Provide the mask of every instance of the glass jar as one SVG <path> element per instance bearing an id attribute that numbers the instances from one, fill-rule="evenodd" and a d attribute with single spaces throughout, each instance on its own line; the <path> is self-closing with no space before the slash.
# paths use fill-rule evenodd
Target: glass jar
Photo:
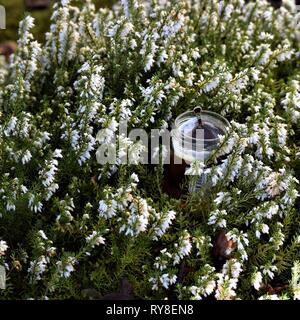
<path id="1" fill-rule="evenodd" d="M 212 152 L 218 148 L 220 140 L 220 136 L 224 135 L 228 132 L 230 125 L 228 121 L 222 116 L 214 112 L 203 110 L 200 108 L 196 108 L 192 111 L 188 111 L 178 116 L 175 121 L 174 128 L 172 131 L 172 146 L 171 151 L 170 164 L 166 169 L 166 177 L 168 188 L 173 190 L 172 192 L 177 198 L 181 192 L 182 194 L 182 184 L 184 180 L 185 174 L 191 163 L 196 160 L 203 163 L 209 158 Z M 197 180 L 195 184 L 189 186 L 189 191 L 192 192 L 196 191 L 205 181 L 205 177 L 203 173 Z"/>

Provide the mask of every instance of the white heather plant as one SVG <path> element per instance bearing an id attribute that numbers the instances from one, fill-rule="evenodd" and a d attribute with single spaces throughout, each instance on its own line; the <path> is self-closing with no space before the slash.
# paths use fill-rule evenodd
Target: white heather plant
<path id="1" fill-rule="evenodd" d="M 203 299 L 210 296 L 216 299 L 299 299 L 300 224 L 298 199 L 300 168 L 300 30 L 300 20 L 291 1 L 285 1 L 280 9 L 275 10 L 266 1 L 248 2 L 241 0 L 211 0 L 151 1 L 121 0 L 113 8 L 96 11 L 92 2 L 87 0 L 81 8 L 73 1 L 64 0 L 55 4 L 50 29 L 44 45 L 38 44 L 30 33 L 35 21 L 29 16 L 20 23 L 19 48 L 8 64 L 0 60 L 0 265 L 6 267 L 6 289 L 0 289 L 0 298 L 5 299 L 83 299 L 85 290 L 93 287 L 103 295 L 117 290 L 119 281 L 125 278 L 132 284 L 135 296 L 148 299 L 180 298 L 185 299 Z M 198 106 L 220 113 L 230 120 L 231 131 L 211 158 L 209 167 L 203 168 L 213 185 L 181 199 L 172 199 L 162 191 L 163 165 L 126 165 L 121 163 L 121 153 L 115 165 L 99 165 L 96 151 L 99 146 L 112 146 L 121 120 L 128 120 L 129 128 L 162 129 L 168 128 L 179 114 Z M 225 250 L 226 257 L 222 263 L 214 256 L 214 240 L 223 231 L 226 242 L 235 244 Z M 121 150 L 130 149 L 133 160 L 137 160 L 142 147 L 130 139 L 121 137 Z M 231 153 L 221 164 L 215 161 L 219 156 Z"/>

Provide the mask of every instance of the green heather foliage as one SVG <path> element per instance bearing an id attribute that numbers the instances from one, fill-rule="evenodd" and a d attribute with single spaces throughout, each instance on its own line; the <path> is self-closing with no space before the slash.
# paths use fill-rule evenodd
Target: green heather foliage
<path id="1" fill-rule="evenodd" d="M 291 1 L 285 1 L 282 8 L 275 10 L 266 1 L 248 2 L 241 0 L 211 0 L 151 1 L 123 0 L 111 9 L 96 9 L 89 0 L 80 8 L 77 2 L 63 0 L 54 5 L 50 29 L 44 46 L 36 42 L 31 33 L 35 21 L 28 15 L 20 24 L 18 50 L 9 63 L 1 62 L 0 75 L 0 263 L 6 270 L 6 289 L 0 289 L 1 299 L 84 299 L 87 289 L 96 289 L 100 296 L 116 291 L 120 280 L 127 279 L 133 287 L 134 295 L 146 299 L 202 299 L 208 296 L 218 299 L 300 299 L 300 223 L 298 198 L 300 166 L 300 20 Z M 231 122 L 230 133 L 223 137 L 219 148 L 209 161 L 209 166 L 202 168 L 210 178 L 212 186 L 176 200 L 164 193 L 162 187 L 163 165 L 126 165 L 118 162 L 114 165 L 100 165 L 95 154 L 98 147 L 113 144 L 120 120 L 128 120 L 129 128 L 162 129 L 169 127 L 180 113 L 197 106 L 220 113 Z M 227 249 L 227 258 L 221 266 L 212 255 L 213 240 L 225 229 L 226 239 L 236 244 Z M 123 139 L 123 148 L 128 148 L 134 157 L 138 157 L 140 147 L 137 142 Z M 221 164 L 214 160 L 225 154 L 230 154 Z"/>

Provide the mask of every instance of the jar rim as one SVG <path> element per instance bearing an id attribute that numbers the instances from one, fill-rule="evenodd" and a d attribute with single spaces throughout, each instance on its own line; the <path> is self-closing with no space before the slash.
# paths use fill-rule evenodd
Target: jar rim
<path id="1" fill-rule="evenodd" d="M 194 141 L 200 141 L 211 142 L 218 141 L 220 137 L 212 138 L 213 139 L 198 138 L 194 137 L 192 138 L 186 135 L 181 131 L 179 129 L 179 125 L 186 119 L 188 119 L 188 116 L 195 117 L 196 117 L 194 111 L 189 110 L 181 114 L 175 119 L 174 126 L 175 134 L 180 137 L 185 137 L 185 139 L 190 139 Z M 202 110 L 201 114 L 205 116 L 206 115 L 211 116 L 209 117 L 217 119 L 220 121 L 225 125 L 223 126 L 225 127 L 219 128 L 223 130 L 225 134 L 229 131 L 230 125 L 229 121 L 226 118 L 219 114 L 212 111 L 206 110 Z"/>

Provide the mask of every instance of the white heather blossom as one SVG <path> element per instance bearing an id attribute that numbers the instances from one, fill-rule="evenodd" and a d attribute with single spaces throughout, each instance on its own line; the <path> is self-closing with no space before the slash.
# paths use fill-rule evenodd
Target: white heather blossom
<path id="1" fill-rule="evenodd" d="M 185 175 L 199 176 L 203 173 L 204 169 L 205 166 L 203 162 L 199 161 L 193 161 L 187 169 L 186 168 Z"/>
<path id="2" fill-rule="evenodd" d="M 190 235 L 186 230 L 183 235 L 180 237 L 179 242 L 175 244 L 175 251 L 173 265 L 177 265 L 180 261 L 182 259 L 190 254 L 192 248 L 192 244 L 190 240 Z"/>
<path id="3" fill-rule="evenodd" d="M 191 286 L 190 289 L 190 291 L 193 296 L 193 298 L 191 299 L 196 300 L 202 300 L 201 293 L 201 289 L 200 289 L 196 286 Z"/>
<path id="4" fill-rule="evenodd" d="M 294 300 L 300 300 L 300 265 L 299 261 L 295 261 L 292 268 L 292 277 L 290 285 L 293 292 L 294 297 Z"/>
<path id="5" fill-rule="evenodd" d="M 131 175 L 131 179 L 134 183 L 138 183 L 139 181 L 138 175 L 134 173 Z"/>
<path id="6" fill-rule="evenodd" d="M 37 138 L 38 139 L 34 141 L 34 145 L 40 148 L 48 141 L 50 140 L 51 134 L 45 131 L 39 134 L 41 135 Z"/>
<path id="7" fill-rule="evenodd" d="M 14 116 L 13 116 L 8 123 L 4 131 L 4 133 L 6 136 L 10 136 L 15 131 L 18 119 Z"/>
<path id="8" fill-rule="evenodd" d="M 286 60 L 290 60 L 293 54 L 293 51 L 288 49 L 283 50 L 277 57 L 277 60 L 281 62 L 285 61 Z"/>
<path id="9" fill-rule="evenodd" d="M 208 295 L 212 294 L 216 286 L 216 285 L 215 281 L 211 281 L 213 280 L 209 281 L 205 288 L 205 294 Z"/>
<path id="10" fill-rule="evenodd" d="M 44 170 L 41 170 L 39 173 L 42 180 L 42 184 L 46 187 L 48 187 L 54 182 L 55 176 L 56 171 L 57 173 L 58 167 L 57 169 L 58 163 L 59 162 L 55 159 L 53 159 L 49 161 L 46 161 Z"/>
<path id="11" fill-rule="evenodd" d="M 230 259 L 232 260 L 227 261 L 223 267 L 222 273 L 218 273 L 217 287 L 216 291 L 215 296 L 217 300 L 229 300 L 233 299 L 236 295 L 235 288 L 236 290 L 240 274 L 242 272 L 242 268 L 240 263 L 236 260 L 234 259 Z"/>
<path id="12" fill-rule="evenodd" d="M 33 280 L 41 280 L 42 278 L 43 273 L 46 271 L 48 263 L 50 262 L 49 258 L 43 255 L 37 259 L 33 261 L 30 262 L 30 267 L 28 268 L 28 272 L 32 274 Z"/>
<path id="13" fill-rule="evenodd" d="M 262 273 L 267 276 L 271 279 L 275 278 L 274 277 L 274 272 L 275 272 L 279 269 L 275 266 L 270 264 L 271 265 L 267 265 L 263 267 L 262 268 Z"/>
<path id="14" fill-rule="evenodd" d="M 20 30 L 19 32 L 20 34 L 23 33 L 23 37 L 20 39 L 18 44 L 20 45 L 21 44 L 25 45 L 28 44 L 30 36 L 29 30 L 34 27 L 34 20 L 32 17 L 28 16 L 26 16 L 24 20 L 20 22 Z"/>
<path id="15" fill-rule="evenodd" d="M 15 211 L 16 209 L 16 208 L 15 204 L 8 202 L 6 205 L 6 210 L 9 211 Z"/>
<path id="16" fill-rule="evenodd" d="M 87 243 L 93 248 L 96 246 L 99 246 L 101 244 L 105 245 L 105 238 L 100 235 L 95 231 L 93 231 L 92 234 L 91 234 L 87 237 L 86 238 Z"/>
<path id="17" fill-rule="evenodd" d="M 62 0 L 61 2 L 63 7 L 65 7 L 69 5 L 70 0 Z"/>
<path id="18" fill-rule="evenodd" d="M 152 290 L 154 291 L 159 289 L 158 284 L 158 279 L 153 277 L 152 276 L 149 280 L 149 281 L 152 285 Z"/>
<path id="19" fill-rule="evenodd" d="M 121 38 L 123 38 L 123 39 L 127 37 L 128 35 L 134 28 L 133 24 L 129 22 L 128 22 L 122 27 L 124 28 L 121 33 Z"/>
<path id="20" fill-rule="evenodd" d="M 160 278 L 160 282 L 161 282 L 164 288 L 168 289 L 170 285 L 171 285 L 176 283 L 177 277 L 176 275 L 171 276 L 168 274 L 163 274 Z"/>
<path id="21" fill-rule="evenodd" d="M 207 93 L 213 90 L 219 86 L 220 80 L 218 77 L 205 84 L 205 85 L 202 89 L 203 92 L 206 93 Z"/>
<path id="22" fill-rule="evenodd" d="M 48 239 L 44 231 L 42 230 L 41 229 L 38 233 L 43 240 L 48 240 Z"/>
<path id="23" fill-rule="evenodd" d="M 7 252 L 8 246 L 7 244 L 6 241 L 1 240 L 0 243 L 0 257 L 5 255 L 6 250 Z"/>
<path id="24" fill-rule="evenodd" d="M 164 26 L 163 31 L 163 36 L 166 38 L 170 38 L 176 35 L 180 30 L 183 27 L 185 18 L 183 15 L 179 14 L 177 18 L 178 20 L 173 21 L 168 24 Z"/>
<path id="25" fill-rule="evenodd" d="M 277 251 L 278 250 L 279 250 L 282 245 L 283 245 L 285 240 L 285 236 L 283 232 L 282 231 L 283 226 L 282 223 L 278 222 L 275 224 L 276 230 L 273 234 L 274 235 L 270 238 L 269 242 L 273 244 Z"/>
<path id="26" fill-rule="evenodd" d="M 208 225 L 215 225 L 221 228 L 225 228 L 227 224 L 225 217 L 227 216 L 227 214 L 226 210 L 221 210 L 221 211 L 218 209 L 210 213 L 209 219 L 208 221 Z"/>
<path id="27" fill-rule="evenodd" d="M 116 215 L 116 211 L 118 206 L 117 202 L 114 199 L 109 202 L 110 203 L 105 203 L 104 201 L 100 201 L 99 206 L 99 212 L 100 216 L 106 218 L 104 219 L 109 219 Z"/>
<path id="28" fill-rule="evenodd" d="M 124 10 L 124 13 L 127 19 L 128 18 L 130 17 L 129 9 L 129 5 L 128 1 L 130 0 L 121 0 L 121 2 L 123 6 Z"/>
<path id="29" fill-rule="evenodd" d="M 75 271 L 75 269 L 74 267 L 76 263 L 78 263 L 77 259 L 74 257 L 69 256 L 65 261 L 59 261 L 56 263 L 59 274 L 62 277 L 67 278 L 71 276 L 71 273 Z"/>
<path id="30" fill-rule="evenodd" d="M 31 160 L 32 156 L 32 155 L 29 150 L 26 150 L 22 157 L 22 161 L 21 159 L 22 164 L 26 164 L 27 163 Z"/>
<path id="31" fill-rule="evenodd" d="M 207 273 L 206 275 L 202 276 L 197 279 L 197 285 L 194 285 L 189 288 L 190 293 L 191 292 L 192 296 L 192 300 L 202 300 L 204 296 L 205 297 L 211 295 L 214 291 L 216 287 L 216 281 L 212 279 L 214 270 L 215 269 L 208 265 L 205 265 L 204 268 Z"/>
<path id="32" fill-rule="evenodd" d="M 268 183 L 267 192 L 271 195 L 269 196 L 273 197 L 279 194 L 284 190 L 285 190 L 286 186 L 285 182 L 281 180 L 282 175 L 283 177 L 284 172 L 277 172 L 279 173 L 272 172 L 268 178 Z"/>
<path id="33" fill-rule="evenodd" d="M 243 232 L 244 231 L 239 231 L 236 229 L 234 229 L 232 230 L 226 234 L 226 236 L 228 240 L 232 240 L 236 243 L 237 247 L 237 251 L 239 252 L 241 256 L 241 260 L 244 261 L 248 259 L 248 255 L 246 251 L 246 247 L 249 245 L 248 234 Z"/>
<path id="34" fill-rule="evenodd" d="M 120 228 L 120 233 L 124 233 L 126 235 L 132 236 L 136 236 L 141 233 L 146 231 L 149 221 L 150 211 L 152 211 L 152 208 L 148 206 L 146 200 L 139 197 L 138 197 L 130 204 L 129 208 L 127 220 Z"/>
<path id="35" fill-rule="evenodd" d="M 197 254 L 197 256 L 201 255 L 201 253 L 204 249 L 204 251 L 208 248 L 214 246 L 211 243 L 211 238 L 208 236 L 198 235 L 194 237 L 193 238 L 193 243 L 195 244 L 198 251 Z"/>
<path id="36" fill-rule="evenodd" d="M 288 114 L 291 118 L 292 121 L 296 123 L 299 120 L 300 116 L 300 88 L 299 81 L 295 80 L 291 80 L 288 90 L 288 91 L 285 96 L 282 100 L 281 103 Z"/>
<path id="37" fill-rule="evenodd" d="M 155 260 L 154 267 L 159 270 L 162 271 L 166 269 L 167 269 L 169 263 L 172 258 L 172 254 L 168 252 L 166 248 L 160 251 L 160 256 L 155 258 Z"/>
<path id="38" fill-rule="evenodd" d="M 108 208 L 108 206 L 104 200 L 101 200 L 99 203 L 99 210 L 100 214 L 103 214 L 107 212 Z"/>
<path id="39" fill-rule="evenodd" d="M 266 224 L 262 224 L 256 223 L 256 229 L 255 234 L 258 239 L 259 237 L 260 239 L 261 233 L 268 234 L 269 232 L 269 226 Z"/>
<path id="40" fill-rule="evenodd" d="M 224 198 L 225 197 L 227 193 L 221 192 L 220 191 L 217 195 L 217 196 L 214 201 L 217 205 L 219 205 L 223 202 Z"/>
<path id="41" fill-rule="evenodd" d="M 252 276 L 252 284 L 253 286 L 257 291 L 260 290 L 262 284 L 262 280 L 263 280 L 261 272 L 257 271 L 259 272 L 255 272 Z"/>
<path id="42" fill-rule="evenodd" d="M 242 270 L 241 263 L 237 262 L 235 262 L 232 266 L 231 273 L 233 278 L 238 278 L 240 273 Z"/>
<path id="43" fill-rule="evenodd" d="M 155 226 L 153 231 L 154 235 L 153 236 L 153 240 L 157 240 L 165 234 L 168 228 L 169 228 L 176 216 L 176 212 L 172 210 L 171 210 L 164 214 L 162 213 L 156 213 L 155 211 L 154 215 L 155 215 L 157 220 L 157 224 Z"/>
<path id="44" fill-rule="evenodd" d="M 39 201 L 37 196 L 33 194 L 31 194 L 30 193 L 29 198 L 28 204 L 30 209 L 36 213 L 39 212 L 41 212 L 43 208 L 43 204 Z"/>
<path id="45" fill-rule="evenodd" d="M 268 44 L 264 44 L 260 45 L 257 51 L 254 56 L 255 58 L 259 58 L 258 60 L 258 64 L 261 65 L 266 65 L 270 58 L 272 54 L 272 51 L 270 49 L 270 45 Z"/>

